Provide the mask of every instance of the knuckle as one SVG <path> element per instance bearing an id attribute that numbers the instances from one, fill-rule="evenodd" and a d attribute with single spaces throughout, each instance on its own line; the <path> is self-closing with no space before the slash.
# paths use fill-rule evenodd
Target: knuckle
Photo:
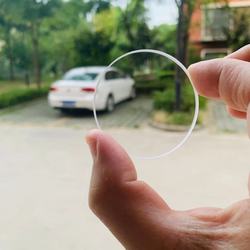
<path id="1" fill-rule="evenodd" d="M 219 89 L 220 97 L 230 106 L 236 108 L 234 109 L 242 110 L 243 106 L 245 108 L 246 101 L 245 99 L 249 98 L 249 94 L 250 90 L 246 85 L 245 82 L 245 78 L 247 74 L 244 70 L 244 67 L 237 62 L 233 61 L 228 62 L 224 61 L 225 62 L 220 73 L 219 82 Z"/>
<path id="2" fill-rule="evenodd" d="M 97 187 L 91 187 L 89 193 L 89 201 L 88 199 L 90 209 L 96 214 L 98 215 L 102 213 L 106 210 L 108 210 L 110 206 L 112 206 L 117 198 L 118 195 L 119 197 L 119 191 L 114 187 L 106 185 L 101 185 Z"/>
<path id="3" fill-rule="evenodd" d="M 103 193 L 103 191 L 98 188 L 90 188 L 89 197 L 89 201 L 88 199 L 90 209 L 95 213 L 97 213 L 101 210 L 105 200 L 104 197 L 105 197 L 105 193 Z"/>

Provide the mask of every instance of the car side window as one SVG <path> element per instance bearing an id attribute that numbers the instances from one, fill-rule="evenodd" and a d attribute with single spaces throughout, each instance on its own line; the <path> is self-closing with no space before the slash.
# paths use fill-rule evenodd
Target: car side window
<path id="1" fill-rule="evenodd" d="M 120 78 L 119 72 L 115 71 L 108 71 L 105 76 L 106 81 L 107 80 L 111 80 L 118 79 Z"/>
<path id="2" fill-rule="evenodd" d="M 113 71 L 108 71 L 105 75 L 105 79 L 108 80 L 113 80 L 114 79 L 113 76 Z"/>
<path id="3" fill-rule="evenodd" d="M 119 72 L 115 71 L 113 71 L 114 79 L 118 79 L 121 78 Z"/>

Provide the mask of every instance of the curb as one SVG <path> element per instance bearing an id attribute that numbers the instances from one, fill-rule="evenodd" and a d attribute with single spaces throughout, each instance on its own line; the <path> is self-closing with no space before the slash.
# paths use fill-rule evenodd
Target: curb
<path id="1" fill-rule="evenodd" d="M 179 125 L 169 125 L 161 123 L 158 123 L 154 121 L 150 120 L 149 123 L 150 126 L 154 128 L 166 131 L 173 132 L 183 132 L 187 131 L 190 127 L 191 126 Z M 194 131 L 196 131 L 201 129 L 204 127 L 201 125 L 196 125 L 194 129 Z"/>

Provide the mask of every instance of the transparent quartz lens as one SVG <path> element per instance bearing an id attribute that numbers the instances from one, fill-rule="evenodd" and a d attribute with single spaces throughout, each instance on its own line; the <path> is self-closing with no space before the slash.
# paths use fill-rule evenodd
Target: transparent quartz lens
<path id="1" fill-rule="evenodd" d="M 109 133 L 119 141 L 131 155 L 137 158 L 144 159 L 154 159 L 169 155 L 181 147 L 189 138 L 196 124 L 199 110 L 199 99 L 189 74 L 185 66 L 172 56 L 161 51 L 148 49 L 142 49 L 129 52 L 116 59 L 99 75 L 95 89 L 93 104 L 94 115 L 97 127 L 104 130 Z M 176 81 L 179 81 L 180 86 L 180 98 L 178 98 Z M 178 68 L 182 74 L 179 80 L 175 77 Z"/>

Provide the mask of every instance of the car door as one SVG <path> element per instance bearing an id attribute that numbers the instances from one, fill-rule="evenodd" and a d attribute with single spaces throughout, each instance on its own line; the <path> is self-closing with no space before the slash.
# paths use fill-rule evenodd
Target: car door
<path id="1" fill-rule="evenodd" d="M 105 79 L 106 83 L 109 87 L 110 91 L 114 96 L 114 98 L 116 103 L 121 101 L 123 97 L 123 92 L 122 87 L 120 83 L 121 83 L 118 72 L 114 70 L 109 70 L 105 75 Z"/>
<path id="2" fill-rule="evenodd" d="M 124 100 L 128 98 L 128 96 L 129 98 L 131 94 L 132 84 L 131 79 L 126 76 L 122 71 L 117 71 L 118 75 L 117 73 L 118 76 L 117 76 L 119 80 L 119 84 L 121 93 L 121 99 Z"/>
<path id="3" fill-rule="evenodd" d="M 122 84 L 123 92 L 123 98 L 126 99 L 130 97 L 133 84 L 133 83 L 132 79 L 122 72 L 120 72 Z"/>

